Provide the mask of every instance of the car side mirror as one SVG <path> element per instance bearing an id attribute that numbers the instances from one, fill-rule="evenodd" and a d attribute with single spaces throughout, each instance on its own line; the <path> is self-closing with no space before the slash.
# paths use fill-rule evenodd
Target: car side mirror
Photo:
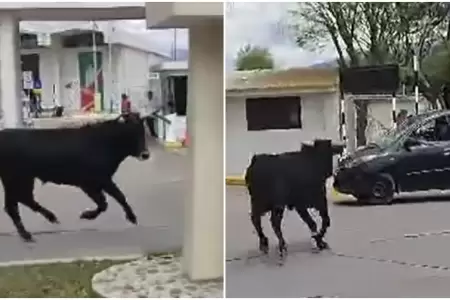
<path id="1" fill-rule="evenodd" d="M 412 147 L 420 145 L 420 141 L 416 139 L 412 138 L 408 138 L 403 144 L 403 148 L 407 151 L 411 151 L 411 149 Z"/>

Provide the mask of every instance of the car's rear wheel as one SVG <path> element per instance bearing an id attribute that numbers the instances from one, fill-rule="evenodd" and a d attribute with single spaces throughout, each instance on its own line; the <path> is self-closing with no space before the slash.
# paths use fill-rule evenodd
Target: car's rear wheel
<path id="1" fill-rule="evenodd" d="M 358 195 L 357 199 L 359 203 L 364 204 L 379 204 L 388 205 L 392 204 L 395 192 L 395 184 L 393 178 L 388 174 L 379 174 L 373 179 L 371 187 L 370 194 L 366 195 Z"/>

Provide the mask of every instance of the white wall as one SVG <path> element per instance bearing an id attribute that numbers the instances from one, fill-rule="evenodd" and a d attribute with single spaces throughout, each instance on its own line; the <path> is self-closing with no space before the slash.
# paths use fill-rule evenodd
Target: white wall
<path id="1" fill-rule="evenodd" d="M 146 53 L 142 51 L 127 47 L 121 47 L 118 51 L 118 56 L 119 58 L 117 67 L 118 71 L 119 87 L 122 92 L 126 92 L 130 97 L 133 105 L 139 107 L 147 104 L 147 94 L 149 87 L 149 82 L 148 77 L 149 67 L 159 64 L 166 60 L 162 57 L 151 53 Z"/>
<path id="2" fill-rule="evenodd" d="M 111 95 L 119 97 L 122 92 L 129 90 L 132 99 L 140 99 L 148 89 L 148 85 L 147 74 L 150 66 L 161 63 L 164 58 L 154 54 L 119 45 L 112 46 L 112 77 L 109 71 L 109 54 L 108 47 L 99 47 L 97 51 L 102 51 L 103 55 L 103 65 L 105 102 L 105 109 L 109 110 Z M 69 110 L 80 110 L 80 97 L 79 75 L 78 64 L 78 53 L 92 50 L 91 46 L 82 48 L 64 48 L 60 54 L 61 59 L 60 82 L 61 103 Z M 44 104 L 52 104 L 52 86 L 55 81 L 54 60 L 52 49 L 42 49 L 25 49 L 21 50 L 21 54 L 39 53 L 40 57 L 40 70 L 42 85 L 42 95 Z M 69 90 L 63 86 L 70 82 L 75 82 Z"/>
<path id="3" fill-rule="evenodd" d="M 308 94 L 300 95 L 302 103 L 302 129 L 278 130 L 254 131 L 247 131 L 246 113 L 245 106 L 245 97 L 227 97 L 226 101 L 226 153 L 227 175 L 239 175 L 243 173 L 249 162 L 249 160 L 254 153 L 276 153 L 297 150 L 301 148 L 301 142 L 315 139 L 319 137 L 323 138 L 327 137 L 337 141 L 339 138 L 339 117 L 338 108 L 339 102 L 337 93 L 324 93 L 320 94 Z"/>

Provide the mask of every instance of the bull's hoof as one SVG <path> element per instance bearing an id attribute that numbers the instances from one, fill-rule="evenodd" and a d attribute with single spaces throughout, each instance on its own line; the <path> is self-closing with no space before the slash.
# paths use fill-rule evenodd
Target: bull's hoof
<path id="1" fill-rule="evenodd" d="M 27 232 L 24 232 L 20 233 L 20 236 L 23 241 L 27 243 L 35 243 L 35 240 L 31 234 L 32 233 Z"/>
<path id="2" fill-rule="evenodd" d="M 286 256 L 279 256 L 276 263 L 277 263 L 277 265 L 281 267 L 282 266 L 284 266 L 286 260 Z"/>
<path id="3" fill-rule="evenodd" d="M 330 249 L 330 246 L 325 241 L 321 240 L 320 239 L 317 243 L 317 248 L 320 250 Z"/>
<path id="4" fill-rule="evenodd" d="M 133 214 L 127 214 L 126 217 L 127 220 L 131 223 L 135 225 L 137 225 L 137 217 Z"/>
<path id="5" fill-rule="evenodd" d="M 266 255 L 269 253 L 269 245 L 268 240 L 266 237 L 265 239 L 261 239 L 259 244 L 259 248 L 262 253 Z"/>
<path id="6" fill-rule="evenodd" d="M 279 252 L 277 263 L 277 265 L 282 266 L 284 265 L 287 257 L 287 251 L 285 248 L 284 250 Z"/>
<path id="7" fill-rule="evenodd" d="M 47 217 L 47 219 L 50 223 L 55 224 L 60 224 L 60 223 L 57 217 L 53 214 L 49 214 Z"/>
<path id="8" fill-rule="evenodd" d="M 80 216 L 80 219 L 92 220 L 97 218 L 99 214 L 96 210 L 87 210 L 83 212 L 82 212 Z"/>

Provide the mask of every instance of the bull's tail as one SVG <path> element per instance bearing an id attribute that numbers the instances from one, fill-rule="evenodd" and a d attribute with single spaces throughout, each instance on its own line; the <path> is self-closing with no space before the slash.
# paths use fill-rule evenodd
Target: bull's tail
<path id="1" fill-rule="evenodd" d="M 252 168 L 254 164 L 256 159 L 256 155 L 252 155 L 250 162 L 245 172 L 244 178 L 247 186 L 248 186 L 251 179 Z"/>

